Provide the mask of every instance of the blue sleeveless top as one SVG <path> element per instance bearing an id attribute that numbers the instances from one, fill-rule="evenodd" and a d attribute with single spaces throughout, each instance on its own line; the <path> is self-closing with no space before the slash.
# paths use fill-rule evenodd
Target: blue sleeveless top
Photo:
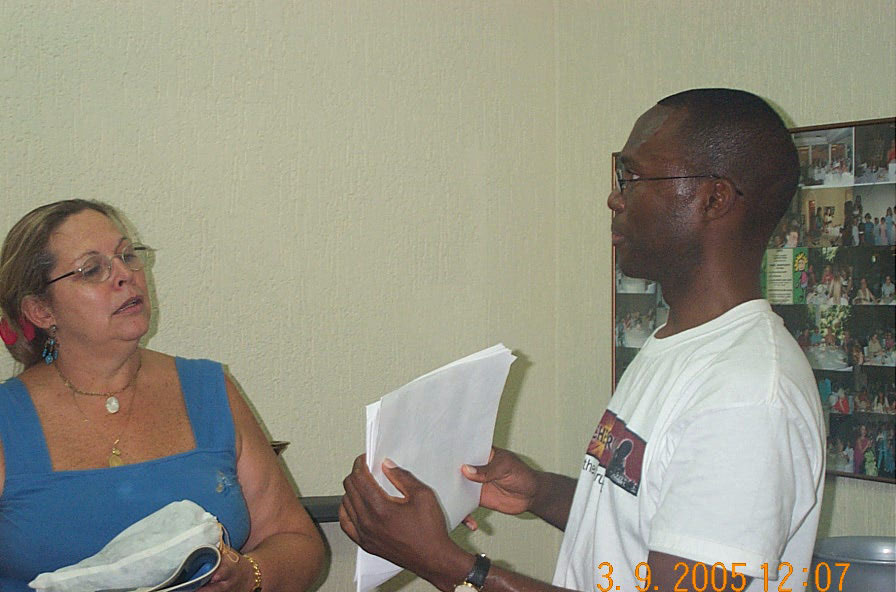
<path id="1" fill-rule="evenodd" d="M 6 468 L 4 487 L 0 500 L 0 592 L 33 592 L 26 584 L 39 574 L 72 564 L 96 553 L 112 538 L 128 526 L 173 501 L 190 499 L 217 517 L 228 531 L 232 547 L 240 549 L 249 536 L 249 514 L 236 473 L 235 431 L 227 397 L 223 369 L 212 361 L 176 358 L 176 366 L 196 445 L 193 450 L 167 457 L 113 468 L 64 471 L 53 471 L 41 424 L 25 385 L 16 377 L 0 384 L 0 431 Z"/>

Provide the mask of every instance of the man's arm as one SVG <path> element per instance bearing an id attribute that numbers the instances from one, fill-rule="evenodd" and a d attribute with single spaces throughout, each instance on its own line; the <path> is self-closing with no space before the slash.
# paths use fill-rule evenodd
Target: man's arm
<path id="1" fill-rule="evenodd" d="M 450 592 L 466 578 L 474 563 L 474 555 L 457 546 L 448 536 L 442 511 L 433 491 L 404 469 L 384 463 L 383 472 L 404 497 L 390 497 L 376 482 L 366 466 L 366 461 L 363 454 L 356 459 L 352 472 L 343 482 L 346 491 L 339 510 L 340 524 L 347 535 L 367 552 L 380 556 L 422 577 L 444 592 Z M 645 590 L 664 591 L 680 590 L 687 591 L 711 589 L 728 592 L 742 592 L 752 579 L 736 571 L 729 572 L 682 558 L 651 551 L 648 557 L 650 585 L 641 579 Z M 489 592 L 571 592 L 565 588 L 557 587 L 493 565 L 489 571 L 484 588 Z M 542 484 L 564 483 L 548 476 Z M 506 458 L 496 464 L 493 457 L 488 466 L 506 465 Z M 547 503 L 546 513 L 556 510 L 557 504 Z M 641 569 L 638 575 L 646 578 L 648 572 Z M 608 579 L 606 591 L 613 589 Z M 704 574 L 709 580 L 705 587 Z M 514 456 L 515 463 L 523 463 Z M 564 516 L 568 516 L 568 505 Z"/>
<path id="2" fill-rule="evenodd" d="M 529 510 L 537 516 L 561 530 L 565 530 L 567 524 L 571 506 L 577 484 L 576 480 L 567 476 L 540 471 L 538 493 Z"/>
<path id="3" fill-rule="evenodd" d="M 753 579 L 736 571 L 732 573 L 722 568 L 709 566 L 679 557 L 650 551 L 647 562 L 649 570 L 641 569 L 637 575 L 641 575 L 635 589 L 654 592 L 671 592 L 677 590 L 681 592 L 690 592 L 712 590 L 719 592 L 743 592 Z M 540 582 L 519 574 L 493 566 L 490 570 L 483 590 L 489 592 L 555 592 L 567 590 Z M 615 584 L 608 578 L 596 584 L 595 592 L 602 590 L 616 591 Z M 454 588 L 439 588 L 450 591 Z"/>
<path id="4" fill-rule="evenodd" d="M 474 467 L 467 465 L 461 469 L 468 479 L 482 484 L 480 499 L 480 506 L 507 514 L 518 514 L 529 511 L 561 530 L 565 530 L 577 482 L 569 477 L 553 473 L 538 471 L 528 466 L 515 453 L 499 448 L 493 448 L 489 461 L 486 465 Z M 475 521 L 466 520 L 467 525 L 475 530 Z"/>
<path id="5" fill-rule="evenodd" d="M 352 471 L 343 482 L 345 492 L 339 511 L 340 525 L 347 535 L 365 551 L 384 558 L 422 577 L 444 592 L 453 592 L 455 586 L 463 582 L 473 566 L 475 556 L 456 545 L 448 536 L 443 513 L 434 492 L 410 473 L 387 462 L 383 463 L 383 472 L 404 497 L 390 497 L 377 483 L 367 468 L 365 456 L 361 455 L 355 461 Z M 493 565 L 489 572 L 485 588 L 490 592 L 570 592 Z"/>
<path id="6" fill-rule="evenodd" d="M 640 587 L 645 590 L 671 591 L 676 590 L 690 592 L 696 590 L 713 590 L 719 592 L 742 592 L 749 585 L 753 578 L 737 571 L 738 564 L 713 567 L 702 563 L 654 551 L 649 551 L 647 563 L 649 571 L 641 570 Z M 733 573 L 725 570 L 729 567 L 734 569 Z M 650 582 L 642 578 L 647 578 L 649 573 Z"/>

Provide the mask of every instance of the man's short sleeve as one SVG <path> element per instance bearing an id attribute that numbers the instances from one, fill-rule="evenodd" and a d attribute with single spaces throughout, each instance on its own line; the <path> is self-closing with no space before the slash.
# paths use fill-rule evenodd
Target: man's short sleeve
<path id="1" fill-rule="evenodd" d="M 649 549 L 709 564 L 720 562 L 730 570 L 733 563 L 745 563 L 742 574 L 762 576 L 761 563 L 777 565 L 787 541 L 815 504 L 817 459 L 812 457 L 803 429 L 782 408 L 766 405 L 750 405 L 705 411 L 673 427 L 660 445 L 657 462 L 664 464 L 656 512 L 650 523 Z"/>

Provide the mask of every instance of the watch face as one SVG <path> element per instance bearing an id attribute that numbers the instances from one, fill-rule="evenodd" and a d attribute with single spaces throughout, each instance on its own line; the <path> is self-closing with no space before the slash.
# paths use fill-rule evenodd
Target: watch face
<path id="1" fill-rule="evenodd" d="M 453 592 L 470 592 L 478 590 L 470 584 L 466 582 L 456 585 Z"/>

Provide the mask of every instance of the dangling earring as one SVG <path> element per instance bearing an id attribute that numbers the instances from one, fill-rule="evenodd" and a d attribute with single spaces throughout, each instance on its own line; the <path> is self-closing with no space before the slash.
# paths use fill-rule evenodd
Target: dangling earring
<path id="1" fill-rule="evenodd" d="M 45 342 L 44 348 L 41 355 L 47 365 L 53 363 L 58 357 L 58 342 L 56 338 L 56 334 L 57 328 L 55 324 L 48 329 L 48 336 Z"/>

